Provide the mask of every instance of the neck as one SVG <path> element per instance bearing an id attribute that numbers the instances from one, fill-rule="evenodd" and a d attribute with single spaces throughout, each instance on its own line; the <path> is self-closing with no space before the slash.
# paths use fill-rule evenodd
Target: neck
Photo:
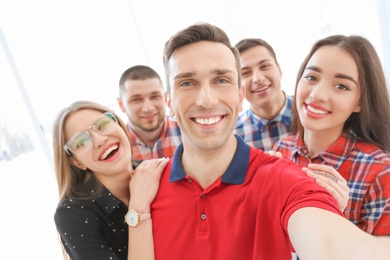
<path id="1" fill-rule="evenodd" d="M 311 158 L 318 154 L 327 150 L 329 146 L 333 143 L 339 138 L 342 133 L 330 133 L 326 131 L 312 131 L 305 129 L 304 131 L 304 135 L 303 139 L 305 146 L 307 149 Z"/>
<path id="2" fill-rule="evenodd" d="M 267 103 L 263 106 L 256 106 L 251 104 L 250 107 L 254 114 L 255 114 L 261 118 L 265 119 L 270 120 L 274 118 L 279 114 L 283 107 L 285 103 L 286 99 L 285 93 L 281 90 L 278 94 L 276 98 L 275 96 L 274 102 L 269 102 Z"/>
<path id="3" fill-rule="evenodd" d="M 130 173 L 128 172 L 126 173 L 120 174 L 113 176 L 111 176 L 95 175 L 98 180 L 116 197 L 121 200 L 121 201 L 127 205 L 128 205 L 130 197 L 129 185 L 130 179 Z"/>
<path id="4" fill-rule="evenodd" d="M 137 137 L 142 140 L 142 142 L 146 144 L 149 147 L 153 147 L 156 142 L 160 137 L 161 133 L 162 132 L 164 127 L 164 123 L 162 123 L 157 129 L 153 131 L 147 132 L 137 127 L 132 126 L 132 128 Z"/>
<path id="5" fill-rule="evenodd" d="M 197 180 L 201 186 L 205 189 L 210 185 L 216 180 L 224 174 L 231 162 L 235 153 L 237 145 L 237 141 L 233 134 L 232 134 L 224 144 L 220 147 L 213 149 L 206 150 L 195 146 L 183 137 L 183 144 L 185 148 L 183 152 L 182 161 L 183 167 L 185 172 L 190 176 Z"/>

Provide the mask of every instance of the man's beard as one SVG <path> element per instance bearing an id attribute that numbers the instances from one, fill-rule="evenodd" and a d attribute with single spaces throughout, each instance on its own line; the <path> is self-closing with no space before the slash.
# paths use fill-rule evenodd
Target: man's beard
<path id="1" fill-rule="evenodd" d="M 164 122 L 164 115 L 161 119 L 160 117 L 157 124 L 153 126 L 145 127 L 137 122 L 135 123 L 132 122 L 133 126 L 134 126 L 140 129 L 145 132 L 153 132 L 159 129 Z"/>

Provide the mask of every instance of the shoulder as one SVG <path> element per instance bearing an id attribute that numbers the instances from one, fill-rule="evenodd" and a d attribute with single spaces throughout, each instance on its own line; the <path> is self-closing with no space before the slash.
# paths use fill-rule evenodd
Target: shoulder
<path id="1" fill-rule="evenodd" d="M 176 118 L 172 117 L 171 117 L 167 115 L 166 117 L 165 115 L 165 123 L 168 127 L 172 128 L 170 127 L 178 127 L 178 124 Z"/>
<path id="2" fill-rule="evenodd" d="M 75 199 L 77 200 L 70 199 L 66 199 L 57 206 L 55 213 L 55 215 L 59 215 L 76 214 L 82 214 L 86 213 L 92 209 L 97 207 L 95 206 L 94 200 L 88 199 Z"/>
<path id="3" fill-rule="evenodd" d="M 251 114 L 251 110 L 249 109 L 239 115 L 237 120 L 236 127 L 242 127 L 242 126 L 252 122 Z"/>
<path id="4" fill-rule="evenodd" d="M 275 174 L 281 174 L 284 172 L 291 172 L 295 173 L 299 172 L 301 175 L 301 168 L 290 160 L 285 158 L 281 158 L 274 156 L 272 156 L 264 152 L 260 149 L 255 148 L 251 147 L 250 154 L 251 154 L 250 159 L 249 165 L 248 169 L 253 169 L 257 171 L 273 173 L 271 175 L 275 176 Z"/>
<path id="5" fill-rule="evenodd" d="M 165 135 L 166 137 L 169 136 L 172 138 L 177 138 L 178 141 L 181 141 L 181 131 L 176 119 L 172 117 L 166 115 L 164 123 L 165 124 L 164 129 Z"/>
<path id="6" fill-rule="evenodd" d="M 370 160 L 371 161 L 380 162 L 390 167 L 390 153 L 383 150 L 375 144 L 364 141 L 357 141 L 354 148 L 356 153 L 356 157 L 358 157 L 358 159 Z"/>
<path id="7" fill-rule="evenodd" d="M 289 150 L 297 147 L 298 146 L 298 142 L 297 137 L 296 135 L 292 135 L 287 137 L 286 137 L 279 140 L 274 144 L 273 149 L 274 150 L 276 151 L 280 149 L 287 149 Z"/>

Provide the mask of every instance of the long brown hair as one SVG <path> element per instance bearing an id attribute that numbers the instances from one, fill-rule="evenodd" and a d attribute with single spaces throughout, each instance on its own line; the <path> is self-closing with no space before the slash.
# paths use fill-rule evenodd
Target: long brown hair
<path id="1" fill-rule="evenodd" d="M 54 168 L 58 187 L 59 197 L 59 203 L 66 199 L 73 199 L 75 195 L 72 193 L 81 185 L 88 181 L 92 177 L 92 172 L 88 169 L 82 170 L 70 164 L 69 156 L 63 148 L 66 141 L 65 138 L 64 129 L 66 122 L 70 115 L 80 110 L 86 109 L 98 111 L 103 113 L 109 111 L 109 108 L 94 102 L 82 100 L 83 101 L 77 101 L 62 109 L 58 114 L 54 122 L 52 135 L 53 141 Z M 126 133 L 129 138 L 126 126 L 122 120 L 118 117 L 116 117 L 119 125 Z M 86 198 L 91 198 L 92 194 L 85 194 Z M 97 196 L 99 192 L 95 192 L 94 196 Z"/>
<path id="2" fill-rule="evenodd" d="M 309 60 L 318 49 L 324 46 L 336 46 L 350 53 L 354 59 L 358 67 L 359 83 L 361 90 L 360 105 L 361 109 L 359 113 L 353 112 L 344 124 L 344 131 L 353 131 L 357 136 L 375 144 L 385 151 L 390 151 L 390 107 L 389 94 L 383 69 L 379 58 L 374 48 L 370 42 L 363 37 L 355 35 L 348 36 L 340 35 L 334 35 L 322 39 L 316 42 L 304 60 L 298 72 L 296 82 L 295 92 L 296 94 L 298 84 L 303 74 Z M 295 101 L 293 107 L 293 123 L 292 128 L 294 134 L 303 132 L 303 127 L 299 118 Z"/>

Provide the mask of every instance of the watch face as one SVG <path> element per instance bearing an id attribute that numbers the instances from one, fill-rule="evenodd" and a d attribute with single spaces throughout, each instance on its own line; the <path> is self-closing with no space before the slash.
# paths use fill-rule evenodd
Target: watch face
<path id="1" fill-rule="evenodd" d="M 127 219 L 126 219 L 129 226 L 135 227 L 138 223 L 139 222 L 138 215 L 135 211 L 129 211 L 127 214 Z"/>

